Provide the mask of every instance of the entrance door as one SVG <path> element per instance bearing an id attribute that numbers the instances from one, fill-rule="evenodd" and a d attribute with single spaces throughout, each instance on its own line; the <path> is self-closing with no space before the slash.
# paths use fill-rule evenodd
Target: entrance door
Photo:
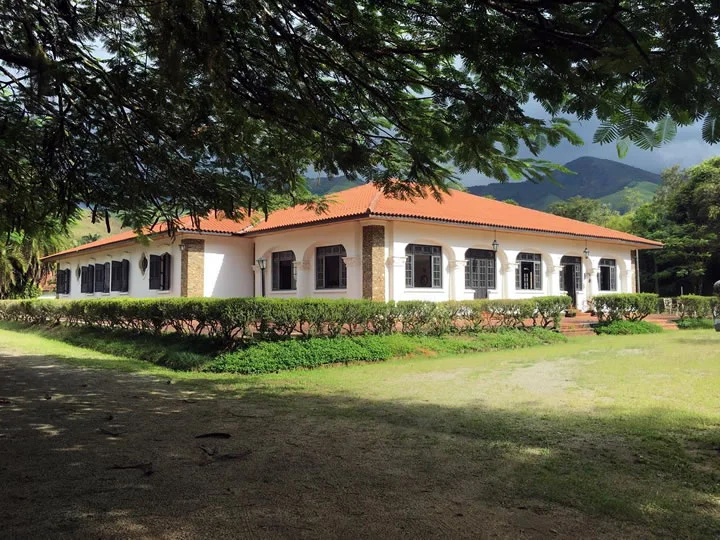
<path id="1" fill-rule="evenodd" d="M 575 308 L 577 305 L 577 293 L 575 281 L 576 281 L 576 268 L 574 264 L 569 264 L 564 266 L 564 288 L 567 293 L 572 299 L 572 304 Z"/>
<path id="2" fill-rule="evenodd" d="M 488 298 L 488 291 L 495 288 L 495 276 L 496 272 L 495 265 L 495 252 L 490 250 L 468 249 L 465 254 L 466 260 L 466 271 L 465 280 L 466 289 L 473 289 L 475 299 L 483 299 Z"/>
<path id="3" fill-rule="evenodd" d="M 582 278 L 582 265 L 580 257 L 564 256 L 561 260 L 560 288 L 564 291 L 572 298 L 572 305 L 577 308 L 577 293 L 582 290 L 583 283 Z"/>

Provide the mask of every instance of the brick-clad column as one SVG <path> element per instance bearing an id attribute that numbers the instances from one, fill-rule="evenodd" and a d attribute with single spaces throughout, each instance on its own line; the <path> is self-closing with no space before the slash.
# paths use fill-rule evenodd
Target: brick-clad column
<path id="1" fill-rule="evenodd" d="M 362 252 L 362 298 L 378 301 L 385 301 L 385 226 L 372 225 L 363 227 Z"/>
<path id="2" fill-rule="evenodd" d="M 185 239 L 181 241 L 181 289 L 180 293 L 182 297 L 200 297 L 204 296 L 204 247 L 205 241 L 201 239 Z"/>

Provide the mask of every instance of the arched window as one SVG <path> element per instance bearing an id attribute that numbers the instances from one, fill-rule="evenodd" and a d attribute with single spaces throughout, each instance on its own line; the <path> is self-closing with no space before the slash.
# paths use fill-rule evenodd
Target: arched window
<path id="1" fill-rule="evenodd" d="M 516 271 L 516 290 L 542 290 L 542 268 L 541 255 L 534 253 L 519 253 L 516 259 L 517 264 Z"/>
<path id="2" fill-rule="evenodd" d="M 442 288 L 442 251 L 440 246 L 409 244 L 406 248 L 406 287 L 411 288 Z"/>
<path id="3" fill-rule="evenodd" d="M 495 252 L 490 250 L 468 249 L 465 253 L 466 264 L 465 271 L 465 288 L 475 290 L 475 298 L 488 298 L 488 289 L 495 289 L 496 285 L 496 256 Z"/>
<path id="4" fill-rule="evenodd" d="M 293 251 L 272 252 L 272 290 L 276 291 L 291 290 L 295 290 L 296 288 L 295 256 Z"/>
<path id="5" fill-rule="evenodd" d="M 599 262 L 598 282 L 600 291 L 617 291 L 617 265 L 615 259 L 603 258 Z"/>
<path id="6" fill-rule="evenodd" d="M 347 287 L 347 270 L 346 265 L 343 259 L 346 255 L 346 249 L 341 245 L 334 245 L 316 248 L 316 289 L 343 289 Z"/>

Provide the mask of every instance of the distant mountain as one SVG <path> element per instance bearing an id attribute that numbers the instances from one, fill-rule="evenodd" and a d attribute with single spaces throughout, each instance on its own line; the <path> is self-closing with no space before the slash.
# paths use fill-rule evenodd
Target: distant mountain
<path id="1" fill-rule="evenodd" d="M 343 175 L 342 175 L 330 178 L 328 177 L 312 178 L 307 178 L 307 187 L 314 195 L 324 195 L 340 191 L 361 185 L 359 181 L 357 182 L 350 180 Z"/>
<path id="2" fill-rule="evenodd" d="M 576 174 L 555 173 L 553 180 L 545 179 L 540 183 L 522 182 L 511 182 L 468 187 L 468 191 L 474 194 L 484 196 L 490 195 L 499 200 L 512 199 L 522 206 L 543 210 L 553 202 L 576 196 L 602 200 L 614 209 L 624 212 L 634 203 L 641 203 L 649 201 L 661 182 L 661 175 L 615 161 L 591 157 L 581 157 L 564 165 Z"/>

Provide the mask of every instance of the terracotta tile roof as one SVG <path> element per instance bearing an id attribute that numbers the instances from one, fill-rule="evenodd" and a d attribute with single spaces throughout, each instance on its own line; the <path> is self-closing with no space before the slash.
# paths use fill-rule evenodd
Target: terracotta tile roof
<path id="1" fill-rule="evenodd" d="M 453 189 L 439 201 L 432 196 L 405 200 L 385 196 L 381 190 L 371 184 L 367 184 L 333 194 L 327 212 L 320 214 L 301 205 L 274 212 L 266 220 L 251 227 L 247 232 L 253 234 L 279 229 L 356 217 L 380 217 L 414 219 L 482 226 L 490 228 L 520 230 L 586 238 L 617 240 L 635 244 L 661 247 L 661 243 L 626 233 L 474 195 Z"/>
<path id="2" fill-rule="evenodd" d="M 189 232 L 234 234 L 241 233 L 251 225 L 250 219 L 236 221 L 218 216 L 211 216 L 200 220 L 199 229 L 195 227 L 189 217 L 184 217 L 179 220 L 178 232 Z M 108 237 L 59 252 L 44 258 L 44 262 L 50 262 L 66 255 L 71 255 L 90 250 L 137 240 L 137 234 L 133 231 L 126 231 Z M 167 226 L 164 222 L 152 228 L 148 227 L 142 232 L 149 236 L 156 236 L 167 232 Z"/>
<path id="3" fill-rule="evenodd" d="M 183 218 L 179 232 L 212 232 L 239 235 L 254 235 L 277 230 L 340 220 L 367 217 L 397 218 L 472 225 L 491 228 L 555 234 L 565 236 L 622 241 L 642 247 L 662 247 L 661 243 L 626 233 L 474 195 L 453 189 L 439 201 L 431 196 L 409 200 L 402 200 L 387 196 L 373 184 L 364 184 L 353 188 L 329 195 L 327 207 L 323 213 L 301 205 L 273 212 L 264 220 L 246 218 L 238 222 L 220 217 L 211 217 L 201 220 L 199 230 L 194 227 L 188 218 Z M 137 236 L 131 230 L 46 257 L 46 261 L 56 260 L 62 256 L 133 240 Z M 159 234 L 167 231 L 164 224 L 144 234 Z"/>

